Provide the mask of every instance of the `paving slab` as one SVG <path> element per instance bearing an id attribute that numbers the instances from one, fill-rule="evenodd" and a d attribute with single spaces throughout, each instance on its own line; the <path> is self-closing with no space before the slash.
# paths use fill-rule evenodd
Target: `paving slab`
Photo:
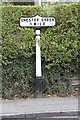
<path id="1" fill-rule="evenodd" d="M 79 112 L 78 107 L 79 109 L 78 104 L 78 99 L 79 101 L 78 97 L 64 97 L 66 98 L 58 97 L 51 97 L 47 98 L 36 98 L 32 99 L 12 100 L 4 100 L 0 101 L 0 108 L 2 108 L 2 113 L 0 110 L 0 116 L 5 117 L 3 118 L 8 117 L 8 118 L 11 117 L 13 118 L 15 115 L 15 118 L 25 118 L 36 117 L 34 116 L 38 117 L 42 116 L 43 117 L 48 117 L 52 116 L 50 117 L 59 116 L 75 116 L 75 117 L 79 115 L 78 112 Z"/>

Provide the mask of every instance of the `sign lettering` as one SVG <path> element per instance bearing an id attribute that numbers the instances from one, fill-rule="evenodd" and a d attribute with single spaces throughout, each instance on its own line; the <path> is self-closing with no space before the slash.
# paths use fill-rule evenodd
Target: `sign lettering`
<path id="1" fill-rule="evenodd" d="M 53 17 L 42 17 L 38 15 L 37 15 L 33 17 L 29 17 L 25 18 L 24 17 L 20 18 L 20 26 L 23 27 L 43 27 L 54 26 L 55 24 L 55 18 Z"/>

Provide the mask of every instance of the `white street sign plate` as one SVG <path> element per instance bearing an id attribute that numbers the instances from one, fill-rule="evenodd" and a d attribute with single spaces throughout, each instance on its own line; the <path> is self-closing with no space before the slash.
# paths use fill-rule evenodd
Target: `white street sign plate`
<path id="1" fill-rule="evenodd" d="M 54 26 L 55 24 L 55 18 L 53 17 L 42 17 L 38 15 L 37 15 L 33 17 L 24 17 L 26 18 L 22 17 L 20 19 L 20 26 L 23 27 L 33 27 L 37 28 L 42 27 Z"/>

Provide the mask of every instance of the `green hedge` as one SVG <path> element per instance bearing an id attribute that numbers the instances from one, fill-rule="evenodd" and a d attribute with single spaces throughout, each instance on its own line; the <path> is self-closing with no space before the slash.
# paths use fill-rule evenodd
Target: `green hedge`
<path id="1" fill-rule="evenodd" d="M 42 73 L 43 93 L 46 94 L 56 94 L 60 96 L 64 96 L 70 94 L 71 92 L 71 77 L 77 74 L 78 74 L 79 69 L 78 68 L 78 20 L 78 4 L 76 3 L 74 4 L 58 4 L 46 7 L 32 6 L 19 6 L 7 5 L 2 7 L 2 11 L 0 11 L 0 13 L 2 16 L 2 43 L 3 41 L 2 50 L 3 50 L 2 57 L 2 66 L 3 64 L 2 71 L 2 78 L 3 78 L 2 82 L 2 86 L 3 90 L 2 89 L 3 94 L 3 98 L 7 98 L 10 99 L 16 97 L 21 97 L 19 98 L 25 97 L 34 96 L 35 90 L 35 42 L 35 29 L 31 28 L 21 28 L 19 25 L 19 18 L 22 16 L 33 16 L 37 14 L 37 13 L 41 15 L 42 16 L 54 16 L 56 19 L 56 26 L 41 29 L 41 38 L 40 42 L 41 46 L 42 62 Z"/>

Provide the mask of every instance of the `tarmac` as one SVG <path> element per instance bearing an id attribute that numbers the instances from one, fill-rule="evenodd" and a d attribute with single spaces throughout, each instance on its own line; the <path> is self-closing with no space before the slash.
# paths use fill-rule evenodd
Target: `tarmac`
<path id="1" fill-rule="evenodd" d="M 58 117 L 65 117 L 63 116 L 68 117 L 79 118 L 79 97 L 73 96 L 75 97 L 56 97 L 40 98 L 26 99 L 10 100 L 0 100 L 0 118 L 28 118 L 27 120 L 30 118 L 39 118 L 39 117 L 46 118 L 46 120 L 50 117 L 50 118 L 54 118 L 55 116 Z M 35 120 L 37 119 L 33 119 Z"/>

